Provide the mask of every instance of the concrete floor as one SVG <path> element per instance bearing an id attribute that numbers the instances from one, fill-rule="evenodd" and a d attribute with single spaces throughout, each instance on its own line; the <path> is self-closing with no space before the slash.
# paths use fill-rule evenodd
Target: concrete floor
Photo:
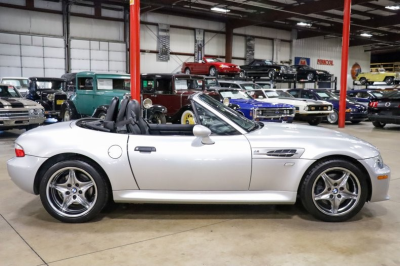
<path id="1" fill-rule="evenodd" d="M 113 210 L 105 210 L 96 221 L 84 224 L 62 224 L 48 215 L 42 206 L 39 197 L 23 192 L 12 183 L 6 171 L 6 161 L 13 156 L 13 140 L 24 131 L 0 132 L 0 265 L 175 265 L 308 265 L 400 265 L 400 191 L 400 126 L 388 126 L 383 129 L 375 129 L 368 121 L 358 125 L 347 124 L 345 131 L 372 143 L 381 150 L 384 160 L 392 169 L 392 176 L 390 192 L 392 200 L 376 203 L 367 203 L 360 213 L 351 221 L 343 223 L 326 223 L 315 220 L 300 206 L 178 205 L 119 205 Z M 336 127 L 324 124 L 321 126 L 336 129 Z"/>

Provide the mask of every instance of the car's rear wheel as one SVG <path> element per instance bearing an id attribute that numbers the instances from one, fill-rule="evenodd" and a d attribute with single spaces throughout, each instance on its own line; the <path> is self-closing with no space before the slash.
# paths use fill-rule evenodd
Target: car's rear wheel
<path id="1" fill-rule="evenodd" d="M 314 79 L 314 74 L 312 73 L 308 73 L 307 76 L 307 80 L 309 81 L 313 81 Z"/>
<path id="2" fill-rule="evenodd" d="M 372 123 L 375 127 L 379 128 L 383 128 L 386 124 L 387 123 L 383 123 L 378 121 L 373 121 Z"/>
<path id="3" fill-rule="evenodd" d="M 185 110 L 187 111 L 184 111 L 181 117 L 181 124 L 187 124 L 194 125 L 195 123 L 194 113 L 190 110 Z"/>
<path id="4" fill-rule="evenodd" d="M 239 78 L 246 78 L 246 73 L 244 71 L 240 71 L 239 76 Z"/>
<path id="5" fill-rule="evenodd" d="M 43 205 L 47 212 L 55 218 L 63 222 L 72 223 L 79 223 L 88 221 L 92 219 L 103 209 L 107 202 L 109 197 L 109 190 L 104 178 L 100 172 L 93 166 L 87 162 L 79 160 L 67 160 L 56 163 L 45 172 L 40 184 L 40 197 Z"/>
<path id="6" fill-rule="evenodd" d="M 191 72 L 189 68 L 186 68 L 185 70 L 185 74 L 191 74 Z"/>
<path id="7" fill-rule="evenodd" d="M 309 213 L 318 219 L 329 222 L 341 222 L 350 219 L 360 211 L 366 201 L 368 194 L 368 188 L 365 174 L 360 170 L 358 166 L 347 160 L 339 159 L 328 159 L 317 163 L 307 172 L 304 180 L 301 186 L 300 193 L 302 203 Z"/>
<path id="8" fill-rule="evenodd" d="M 308 123 L 311 125 L 315 126 L 321 123 L 322 122 L 322 118 L 320 117 L 316 117 L 308 119 Z"/>
<path id="9" fill-rule="evenodd" d="M 361 85 L 366 85 L 367 81 L 366 78 L 360 78 L 359 81 Z"/>
<path id="10" fill-rule="evenodd" d="M 271 70 L 268 72 L 268 76 L 271 80 L 275 80 L 276 76 L 276 71 L 275 70 Z"/>
<path id="11" fill-rule="evenodd" d="M 331 124 L 336 124 L 338 121 L 338 112 L 335 110 L 327 116 L 327 121 Z"/>
<path id="12" fill-rule="evenodd" d="M 211 67 L 209 70 L 209 75 L 212 76 L 216 76 L 217 75 L 217 71 L 215 67 Z"/>
<path id="13" fill-rule="evenodd" d="M 394 77 L 386 77 L 384 81 L 385 81 L 387 85 L 389 85 L 393 84 L 394 79 L 392 78 Z"/>

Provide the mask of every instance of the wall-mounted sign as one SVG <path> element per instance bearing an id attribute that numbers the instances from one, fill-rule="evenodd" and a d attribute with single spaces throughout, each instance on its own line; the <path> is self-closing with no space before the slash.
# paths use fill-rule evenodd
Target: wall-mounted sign
<path id="1" fill-rule="evenodd" d="M 358 75 L 359 74 L 362 72 L 361 66 L 356 62 L 357 63 L 354 63 L 351 69 L 351 75 L 353 80 L 356 80 L 356 78 Z"/>
<path id="2" fill-rule="evenodd" d="M 246 36 L 246 52 L 245 56 L 246 60 L 246 64 L 247 64 L 251 63 L 254 59 L 255 43 L 255 38 L 250 36 Z"/>
<path id="3" fill-rule="evenodd" d="M 317 59 L 317 64 L 320 65 L 334 66 L 334 64 L 333 60 L 319 59 Z"/>
<path id="4" fill-rule="evenodd" d="M 310 64 L 310 58 L 300 57 L 295 57 L 295 65 L 305 65 L 309 66 Z"/>
<path id="5" fill-rule="evenodd" d="M 204 54 L 204 45 L 205 33 L 203 29 L 195 29 L 195 49 L 194 60 L 195 62 L 199 62 L 203 58 Z"/>
<path id="6" fill-rule="evenodd" d="M 159 54 L 158 55 L 158 61 L 165 62 L 169 61 L 170 59 L 170 25 L 164 24 L 159 24 L 158 27 L 158 44 L 157 42 Z"/>

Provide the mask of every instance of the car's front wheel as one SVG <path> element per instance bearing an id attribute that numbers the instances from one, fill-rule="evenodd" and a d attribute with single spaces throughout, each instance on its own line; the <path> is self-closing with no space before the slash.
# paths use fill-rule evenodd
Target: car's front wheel
<path id="1" fill-rule="evenodd" d="M 77 160 L 68 160 L 59 162 L 55 164 L 46 171 L 40 183 L 40 197 L 43 205 L 47 212 L 55 218 L 63 222 L 72 223 L 79 223 L 88 221 L 92 219 L 103 209 L 107 202 L 109 197 L 109 190 L 104 178 L 98 169 L 88 162 L 76 159 Z"/>
<path id="2" fill-rule="evenodd" d="M 338 121 L 338 112 L 335 110 L 327 116 L 327 119 L 330 124 L 336 124 Z"/>
<path id="3" fill-rule="evenodd" d="M 341 222 L 350 219 L 360 211 L 366 201 L 368 194 L 368 188 L 365 174 L 360 170 L 358 166 L 348 160 L 338 159 L 328 159 L 317 163 L 307 172 L 304 180 L 301 185 L 300 194 L 302 203 L 309 213 L 318 219 L 329 222 Z"/>
<path id="4" fill-rule="evenodd" d="M 69 109 L 66 109 L 63 115 L 62 120 L 63 121 L 70 121 L 71 119 L 71 109 L 67 108 Z"/>
<path id="5" fill-rule="evenodd" d="M 320 117 L 313 117 L 315 118 L 310 118 L 308 121 L 309 124 L 315 126 L 321 123 L 322 122 L 322 118 Z"/>
<path id="6" fill-rule="evenodd" d="M 106 113 L 104 112 L 100 112 L 97 117 L 98 118 L 102 120 L 105 120 L 106 116 Z"/>
<path id="7" fill-rule="evenodd" d="M 187 124 L 194 125 L 195 123 L 194 113 L 190 110 L 185 110 L 187 111 L 184 111 L 181 117 L 181 124 Z"/>
<path id="8" fill-rule="evenodd" d="M 159 112 L 155 113 L 151 118 L 151 122 L 155 124 L 166 124 L 166 116 L 163 114 Z"/>
<path id="9" fill-rule="evenodd" d="M 384 81 L 385 81 L 387 85 L 389 85 L 393 84 L 394 79 L 392 78 L 394 77 L 386 77 Z"/>
<path id="10" fill-rule="evenodd" d="M 185 70 L 185 74 L 191 74 L 191 72 L 189 68 L 186 68 Z"/>
<path id="11" fill-rule="evenodd" d="M 209 75 L 212 76 L 217 76 L 217 71 L 215 67 L 211 67 L 209 70 Z"/>
<path id="12" fill-rule="evenodd" d="M 387 123 L 383 123 L 378 121 L 373 121 L 372 123 L 375 127 L 379 128 L 383 128 L 386 124 Z"/>
<path id="13" fill-rule="evenodd" d="M 309 81 L 313 81 L 314 79 L 314 74 L 312 73 L 308 73 L 307 76 L 307 80 Z"/>
<path id="14" fill-rule="evenodd" d="M 359 81 L 361 85 L 366 85 L 367 83 L 367 82 L 366 78 L 360 78 Z"/>

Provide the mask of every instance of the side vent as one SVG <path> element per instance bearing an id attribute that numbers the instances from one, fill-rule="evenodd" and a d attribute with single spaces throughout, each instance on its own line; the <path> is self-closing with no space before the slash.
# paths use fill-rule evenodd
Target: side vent
<path id="1" fill-rule="evenodd" d="M 269 151 L 265 154 L 268 156 L 275 157 L 292 157 L 296 154 L 296 150 L 294 149 L 290 149 L 285 150 L 277 150 Z"/>

